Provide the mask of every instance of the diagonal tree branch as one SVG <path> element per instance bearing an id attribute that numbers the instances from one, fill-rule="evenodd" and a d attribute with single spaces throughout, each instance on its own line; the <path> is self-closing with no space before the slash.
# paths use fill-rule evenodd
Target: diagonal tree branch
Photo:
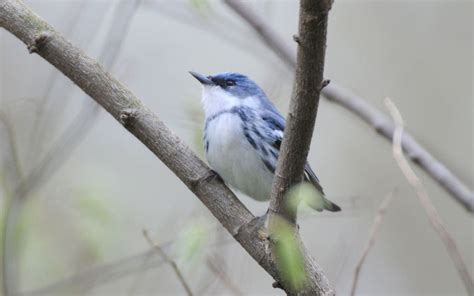
<path id="1" fill-rule="evenodd" d="M 226 229 L 257 262 L 263 268 L 279 282 L 281 276 L 272 259 L 265 250 L 266 243 L 259 237 L 257 230 L 263 226 L 264 219 L 254 217 L 229 189 L 217 178 L 210 178 L 214 175 L 210 170 L 177 136 L 172 133 L 154 113 L 143 105 L 141 101 L 118 81 L 109 74 L 96 62 L 73 45 L 57 32 L 48 24 L 35 14 L 19 0 L 4 0 L 0 5 L 0 25 L 27 45 L 28 50 L 38 54 L 62 72 L 105 109 L 118 121 L 145 145 L 176 174 L 185 185 L 197 196 Z M 313 269 L 310 278 L 315 289 L 313 294 L 327 294 L 332 291 L 327 286 L 321 286 L 319 280 L 325 277 L 319 269 Z"/>
<path id="2" fill-rule="evenodd" d="M 404 133 L 402 140 L 402 147 L 409 158 L 423 170 L 469 212 L 474 213 L 474 192 L 470 190 L 467 186 L 442 163 L 429 153 L 429 151 L 420 144 L 408 133 Z M 392 120 L 384 113 L 372 106 L 365 100 L 355 95 L 341 86 L 332 83 L 322 91 L 323 96 L 330 101 L 339 105 L 359 118 L 375 129 L 378 133 L 389 141 L 391 141 L 395 127 Z M 225 3 L 251 27 L 262 41 L 292 70 L 296 69 L 296 59 L 294 54 L 278 34 L 260 17 L 251 10 L 243 1 L 235 0 L 224 0 Z"/>

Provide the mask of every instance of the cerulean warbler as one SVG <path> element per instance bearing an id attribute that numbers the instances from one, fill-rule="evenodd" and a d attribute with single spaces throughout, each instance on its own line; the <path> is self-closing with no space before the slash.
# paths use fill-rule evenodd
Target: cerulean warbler
<path id="1" fill-rule="evenodd" d="M 206 76 L 193 72 L 189 72 L 203 85 L 202 100 L 205 116 L 204 141 L 206 157 L 210 165 L 220 176 L 227 183 L 255 200 L 263 201 L 270 199 L 273 178 L 276 167 L 285 124 L 285 120 L 258 85 L 246 76 L 236 73 L 222 73 L 212 76 Z M 323 191 L 318 179 L 307 162 L 305 168 L 305 180 L 310 182 L 321 193 L 319 197 L 322 201 L 314 203 L 318 205 L 313 207 L 318 210 L 340 211 L 340 207 L 325 198 Z"/>

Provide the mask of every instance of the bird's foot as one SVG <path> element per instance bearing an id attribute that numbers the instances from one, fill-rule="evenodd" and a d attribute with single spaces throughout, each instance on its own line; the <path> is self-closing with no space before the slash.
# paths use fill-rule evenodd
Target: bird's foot
<path id="1" fill-rule="evenodd" d="M 203 180 L 203 181 L 208 182 L 212 181 L 217 179 L 218 180 L 222 182 L 224 182 L 222 178 L 215 170 L 211 169 L 210 168 L 208 176 L 206 176 Z"/>

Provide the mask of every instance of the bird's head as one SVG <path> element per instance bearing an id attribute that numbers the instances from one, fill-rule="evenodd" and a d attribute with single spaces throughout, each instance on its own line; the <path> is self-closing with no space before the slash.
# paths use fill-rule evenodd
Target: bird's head
<path id="1" fill-rule="evenodd" d="M 189 72 L 203 85 L 202 100 L 206 116 L 211 116 L 218 112 L 238 106 L 246 106 L 252 108 L 261 108 L 268 100 L 264 92 L 256 83 L 246 76 L 238 73 L 227 72 L 209 76 L 205 76 L 194 72 Z"/>

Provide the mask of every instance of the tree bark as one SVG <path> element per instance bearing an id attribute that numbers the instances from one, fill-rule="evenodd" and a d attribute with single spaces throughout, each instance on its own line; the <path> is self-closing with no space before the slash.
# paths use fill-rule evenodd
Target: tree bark
<path id="1" fill-rule="evenodd" d="M 282 219 L 289 222 L 293 229 L 296 239 L 299 240 L 296 225 L 296 209 L 289 205 L 286 195 L 289 188 L 303 180 L 303 173 L 307 158 L 316 118 L 320 94 L 324 85 L 323 78 L 328 16 L 333 1 L 327 0 L 301 0 L 300 4 L 298 38 L 297 36 L 298 47 L 296 73 L 293 93 L 287 118 L 283 140 L 281 144 L 279 157 L 272 188 L 272 194 L 269 208 L 270 246 L 274 262 L 279 263 L 282 258 L 278 258 L 278 248 L 281 248 L 279 238 L 282 225 Z M 322 294 L 334 294 L 327 279 L 322 272 L 313 272 L 319 269 L 302 245 L 298 245 L 304 259 L 304 267 L 307 278 L 319 274 L 316 280 L 312 279 L 302 287 L 293 287 L 288 279 L 282 278 L 279 284 L 295 295 L 314 295 L 314 291 L 321 290 Z"/>
<path id="2" fill-rule="evenodd" d="M 328 0 L 301 0 L 300 4 L 299 25 L 299 34 L 296 38 L 298 45 L 297 61 L 294 88 L 286 123 L 284 136 L 281 144 L 280 153 L 275 175 L 270 206 L 271 211 L 293 222 L 295 221 L 295 211 L 289 209 L 285 197 L 287 190 L 292 186 L 302 181 L 304 167 L 306 163 L 315 123 L 321 90 L 324 86 L 323 78 L 327 28 L 328 14 L 331 7 L 332 1 Z"/>

